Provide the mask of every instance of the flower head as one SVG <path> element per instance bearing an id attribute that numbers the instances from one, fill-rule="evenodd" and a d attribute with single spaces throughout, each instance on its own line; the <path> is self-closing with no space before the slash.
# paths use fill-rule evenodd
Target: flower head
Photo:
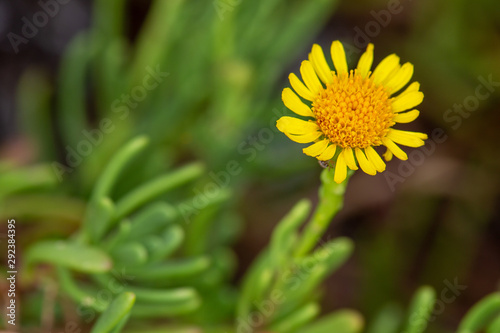
<path id="1" fill-rule="evenodd" d="M 372 175 L 384 171 L 387 166 L 373 147 L 384 145 L 387 149 L 384 155 L 386 161 L 391 160 L 393 155 L 404 161 L 408 158 L 405 152 L 399 148 L 397 144 L 413 147 L 423 146 L 427 135 L 422 133 L 398 130 L 392 127 L 397 123 L 409 123 L 419 116 L 419 110 L 410 110 L 422 102 L 424 94 L 419 91 L 419 82 L 413 82 L 403 92 L 396 96 L 391 96 L 403 88 L 411 79 L 413 72 L 413 66 L 410 62 L 400 65 L 399 57 L 394 54 L 388 56 L 371 72 L 373 57 L 373 45 L 369 44 L 365 52 L 360 58 L 356 69 L 348 71 L 344 47 L 339 41 L 334 41 L 331 46 L 332 59 L 336 72 L 331 70 L 319 45 L 314 44 L 308 60 L 302 62 L 300 69 L 303 82 L 293 73 L 289 75 L 290 83 L 295 92 L 288 88 L 283 89 L 282 96 L 284 104 L 297 115 L 309 118 L 305 120 L 295 117 L 283 116 L 277 122 L 277 128 L 296 143 L 314 143 L 303 149 L 304 153 L 321 161 L 335 160 L 335 174 L 334 179 L 338 184 L 345 180 L 348 168 L 358 170 L 358 164 L 365 173 Z M 305 104 L 302 99 L 309 101 Z"/>

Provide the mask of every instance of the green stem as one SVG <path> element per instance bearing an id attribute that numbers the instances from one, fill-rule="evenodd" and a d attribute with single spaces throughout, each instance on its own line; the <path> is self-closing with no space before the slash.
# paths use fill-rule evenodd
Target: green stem
<path id="1" fill-rule="evenodd" d="M 322 184 L 319 191 L 319 202 L 314 214 L 309 222 L 306 226 L 300 239 L 295 254 L 296 257 L 302 257 L 308 254 L 315 246 L 326 230 L 335 214 L 342 208 L 344 195 L 347 184 L 348 181 L 353 172 L 348 172 L 347 178 L 340 184 L 334 183 L 334 170 L 327 168 L 321 174 L 321 178 Z"/>

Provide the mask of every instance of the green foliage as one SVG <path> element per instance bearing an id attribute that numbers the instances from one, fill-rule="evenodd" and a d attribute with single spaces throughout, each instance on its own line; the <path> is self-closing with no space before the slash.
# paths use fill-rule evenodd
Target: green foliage
<path id="1" fill-rule="evenodd" d="M 19 268 L 29 305 L 22 321 L 37 326 L 41 313 L 52 315 L 57 325 L 66 320 L 68 304 L 92 316 L 81 320 L 93 324 L 92 333 L 117 332 L 198 332 L 361 333 L 433 333 L 441 328 L 433 322 L 433 309 L 438 296 L 432 287 L 418 287 L 406 311 L 394 296 L 399 276 L 411 267 L 400 254 L 408 250 L 398 232 L 406 226 L 414 239 L 420 240 L 438 208 L 435 198 L 409 198 L 405 208 L 411 214 L 392 213 L 388 220 L 398 222 L 398 228 L 383 228 L 355 251 L 362 252 L 363 280 L 360 310 L 340 309 L 325 314 L 320 305 L 325 298 L 323 283 L 353 255 L 354 243 L 348 237 L 324 238 L 336 214 L 342 209 L 347 183 L 335 184 L 332 170 L 322 170 L 318 202 L 315 208 L 308 199 L 300 200 L 275 227 L 266 246 L 243 274 L 240 281 L 235 281 L 238 260 L 232 250 L 243 229 L 240 209 L 248 194 L 248 184 L 264 179 L 288 177 L 294 181 L 307 164 L 279 145 L 279 138 L 271 144 L 251 145 L 248 137 L 256 128 L 273 130 L 285 70 L 313 39 L 336 9 L 337 1 L 323 0 L 213 1 L 153 0 L 134 41 L 127 36 L 127 2 L 122 0 L 96 0 L 91 28 L 76 35 L 63 54 L 55 86 L 47 72 L 30 66 L 21 77 L 18 90 L 19 122 L 23 135 L 35 145 L 37 156 L 27 167 L 0 160 L 0 218 L 16 217 L 23 232 L 18 240 L 23 266 Z M 468 47 L 478 35 L 473 28 L 460 35 L 466 14 L 479 15 L 467 2 L 445 3 L 455 10 L 444 10 L 435 19 L 436 24 L 428 25 L 429 5 L 415 6 L 421 14 L 409 33 L 416 64 L 433 59 L 423 76 L 440 95 L 439 108 L 446 109 L 455 102 L 453 92 L 470 88 L 464 73 L 496 63 L 495 53 L 479 54 L 480 47 Z M 455 235 L 441 225 L 432 255 L 434 266 L 419 268 L 427 284 L 428 270 L 454 272 L 470 264 L 471 255 L 455 256 L 457 238 L 478 242 L 477 233 L 487 221 L 488 201 L 479 196 L 482 208 L 469 212 L 479 223 L 462 213 L 462 202 L 454 202 L 444 224 L 462 223 Z M 458 333 L 500 333 L 500 296 L 496 292 L 475 304 L 458 326 Z M 234 161 L 240 170 L 222 185 L 212 175 L 227 168 Z M 145 89 L 145 97 L 128 102 L 122 96 L 131 94 L 137 87 Z M 450 86 L 435 78 L 436 73 L 452 77 Z M 488 20 L 479 19 L 483 25 L 493 24 L 495 16 L 493 9 Z M 88 142 L 90 153 L 79 154 L 80 146 Z M 495 8 L 492 0 L 482 0 L 480 5 Z M 443 29 L 456 31 L 443 41 Z M 441 114 L 430 116 L 440 124 Z M 214 184 L 215 193 L 204 190 Z M 481 62 L 466 61 L 481 57 Z M 149 90 L 144 82 L 155 85 Z M 428 37 L 422 46 L 421 36 Z"/>
<path id="2" fill-rule="evenodd" d="M 40 242 L 30 247 L 26 254 L 26 260 L 27 264 L 31 264 L 39 262 L 45 262 L 69 268 L 86 273 L 100 273 L 109 271 L 112 267 L 112 262 L 110 257 L 104 252 L 98 248 L 86 245 L 72 243 L 60 240 L 58 241 L 46 241 Z"/>
<path id="3" fill-rule="evenodd" d="M 299 244 L 309 244 L 311 237 L 316 237 L 315 242 L 319 242 L 324 229 L 318 231 L 312 234 L 309 230 L 318 223 L 318 216 L 322 216 L 320 221 L 331 220 L 340 205 L 331 205 L 332 202 L 341 202 L 346 184 L 340 185 L 334 184 L 333 178 L 326 175 L 322 178 L 323 182 L 320 192 L 323 196 L 318 207 L 303 233 L 299 233 L 298 229 L 308 216 L 311 206 L 309 202 L 304 200 L 297 203 L 278 225 L 272 235 L 269 248 L 265 249 L 250 268 L 243 282 L 241 295 L 238 302 L 237 311 L 238 322 L 245 322 L 252 323 L 251 318 L 255 315 L 264 317 L 261 323 L 251 325 L 253 329 L 259 329 L 266 328 L 272 331 L 281 332 L 293 332 L 307 324 L 319 314 L 318 289 L 323 280 L 340 266 L 349 256 L 353 248 L 352 242 L 344 238 L 335 239 L 322 244 L 315 250 L 311 248 L 307 249 L 305 253 L 294 253 Z M 332 187 L 341 187 L 333 191 L 329 191 Z M 324 174 L 333 172 L 325 169 Z M 325 204 L 331 208 L 325 209 Z M 326 195 L 330 200 L 326 200 Z"/>
<path id="4" fill-rule="evenodd" d="M 469 311 L 463 319 L 458 328 L 458 333 L 470 333 L 479 332 L 487 328 L 488 332 L 498 332 L 498 323 L 500 320 L 500 293 L 494 293 L 484 298 L 473 307 Z"/>
<path id="5" fill-rule="evenodd" d="M 436 297 L 435 292 L 432 288 L 425 286 L 417 290 L 414 295 L 409 308 L 407 321 L 406 322 L 404 332 L 411 333 L 420 333 L 424 332 L 426 328 L 433 309 Z"/>
<path id="6" fill-rule="evenodd" d="M 364 321 L 362 317 L 358 312 L 350 310 L 339 310 L 324 317 L 320 319 L 315 322 L 308 325 L 297 331 L 299 333 L 317 333 L 336 332 L 353 333 L 362 332 Z"/>
<path id="7" fill-rule="evenodd" d="M 135 300 L 135 294 L 128 292 L 124 292 L 116 297 L 103 314 L 97 321 L 90 333 L 107 333 L 120 332 L 122 327 L 124 326 L 129 317 L 130 311 L 134 304 Z"/>
<path id="8" fill-rule="evenodd" d="M 168 203 L 160 198 L 166 193 L 171 192 L 201 176 L 204 168 L 199 164 L 192 164 L 145 183 L 118 198 L 113 197 L 114 188 L 126 166 L 146 146 L 147 140 L 141 136 L 130 141 L 115 154 L 97 181 L 85 213 L 81 230 L 69 240 L 42 241 L 31 246 L 26 253 L 26 262 L 31 268 L 38 263 L 46 263 L 56 266 L 61 288 L 65 293 L 82 306 L 100 312 L 109 309 L 95 327 L 96 332 L 117 332 L 126 320 L 125 313 L 129 311 L 131 316 L 145 318 L 194 314 L 200 309 L 202 299 L 208 292 L 207 288 L 216 288 L 222 291 L 232 289 L 229 285 L 222 289 L 220 284 L 226 283 L 233 269 L 234 262 L 229 249 L 223 249 L 224 244 L 217 242 L 201 255 L 182 256 L 182 245 L 187 231 L 177 206 L 178 202 Z M 227 310 L 210 304 L 210 296 L 203 300 L 214 316 Z M 92 283 L 83 283 L 73 272 L 85 273 L 91 277 Z M 114 294 L 118 298 L 112 303 L 99 297 L 104 292 Z M 211 207 L 221 207 L 225 202 L 218 200 Z M 203 233 L 191 237 L 204 238 Z"/>

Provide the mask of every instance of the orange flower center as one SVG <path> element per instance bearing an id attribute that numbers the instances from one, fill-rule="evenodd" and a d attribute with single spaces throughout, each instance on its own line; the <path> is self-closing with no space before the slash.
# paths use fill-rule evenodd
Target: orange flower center
<path id="1" fill-rule="evenodd" d="M 312 104 L 312 110 L 316 117 L 317 123 L 327 138 L 334 144 L 344 148 L 365 148 L 371 146 L 378 146 L 382 144 L 382 138 L 386 136 L 390 127 L 394 125 L 390 96 L 383 85 L 375 85 L 370 77 L 363 78 L 352 69 L 349 74 L 344 74 L 339 77 L 335 75 L 332 83 L 328 84 L 326 88 L 322 90 Z"/>

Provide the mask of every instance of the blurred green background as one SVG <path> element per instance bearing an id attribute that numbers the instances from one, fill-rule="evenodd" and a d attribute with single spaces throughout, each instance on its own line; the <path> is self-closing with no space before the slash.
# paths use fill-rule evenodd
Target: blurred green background
<path id="1" fill-rule="evenodd" d="M 180 213 L 184 219 L 213 219 L 217 222 L 186 223 L 184 255 L 196 255 L 215 251 L 232 263 L 223 277 L 232 286 L 237 285 L 256 256 L 265 247 L 278 220 L 300 199 L 306 197 L 316 203 L 320 169 L 316 161 L 302 154 L 300 145 L 294 144 L 274 128 L 275 119 L 288 112 L 281 103 L 281 90 L 288 85 L 287 73 L 296 72 L 315 42 L 328 51 L 331 41 L 341 39 L 348 52 L 348 64 L 354 67 L 367 42 L 375 43 L 375 64 L 392 52 L 415 65 L 414 80 L 419 81 L 425 96 L 419 119 L 405 128 L 429 133 L 428 145 L 409 154 L 409 162 L 391 161 L 386 172 L 373 176 L 357 172 L 348 183 L 343 210 L 335 217 L 324 238 L 348 236 L 356 246 L 349 260 L 323 284 L 322 312 L 348 307 L 362 312 L 368 323 L 393 304 L 407 305 L 414 291 L 423 284 L 433 286 L 439 296 L 451 282 L 466 286 L 431 322 L 428 332 L 452 332 L 468 309 L 487 294 L 497 290 L 500 273 L 500 157 L 498 146 L 500 114 L 500 4 L 494 0 L 466 1 L 462 0 L 258 1 L 107 0 L 87 1 L 0 1 L 1 74 L 0 153 L 0 241 L 5 245 L 7 218 L 17 218 L 18 260 L 22 263 L 27 248 L 45 239 L 71 239 L 81 227 L 96 192 L 95 185 L 115 152 L 137 135 L 148 135 L 150 145 L 126 166 L 109 195 L 118 199 L 167 170 L 198 161 L 205 165 L 204 175 L 193 184 L 163 197 L 193 207 L 192 197 L 223 203 L 202 205 L 202 214 Z M 22 322 L 34 332 L 40 324 L 41 295 L 58 283 L 51 269 L 41 265 L 17 283 L 24 302 Z M 51 327 L 61 327 L 61 318 L 78 317 L 58 308 Z M 229 300 L 220 313 L 221 322 L 232 310 Z M 188 320 L 205 323 L 203 310 Z M 228 286 L 223 295 L 232 300 L 234 290 Z M 72 308 L 71 302 L 63 296 L 62 307 Z M 6 294 L 7 282 L 0 282 L 2 297 Z M 211 196 L 210 184 L 215 184 L 217 195 Z M 213 285 L 201 286 L 208 292 Z"/>

